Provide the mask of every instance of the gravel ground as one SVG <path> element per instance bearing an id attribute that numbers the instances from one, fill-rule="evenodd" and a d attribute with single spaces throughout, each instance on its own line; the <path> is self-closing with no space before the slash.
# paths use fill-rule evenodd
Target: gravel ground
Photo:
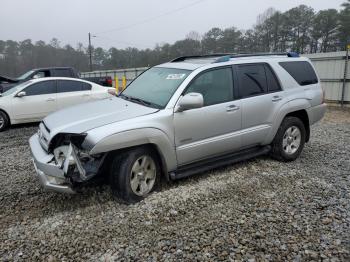
<path id="1" fill-rule="evenodd" d="M 320 260 L 329 261 L 350 261 L 350 112 L 331 108 L 323 121 L 312 128 L 312 137 L 298 160 L 291 163 L 281 163 L 266 157 L 262 157 L 165 185 L 157 192 L 138 204 L 127 206 L 114 201 L 107 186 L 86 187 L 79 195 L 64 195 L 42 191 L 35 177 L 28 146 L 28 139 L 37 129 L 35 125 L 17 127 L 0 134 L 0 256 L 2 260 L 87 261 L 114 261 L 127 260 L 151 261 L 168 260 L 206 261 L 229 260 L 260 261 L 266 260 L 291 261 Z"/>

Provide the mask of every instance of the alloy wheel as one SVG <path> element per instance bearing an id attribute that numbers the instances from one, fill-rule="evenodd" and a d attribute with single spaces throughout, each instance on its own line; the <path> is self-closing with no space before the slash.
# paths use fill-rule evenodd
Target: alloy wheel
<path id="1" fill-rule="evenodd" d="M 283 137 L 283 144 L 282 142 L 283 149 L 286 154 L 291 155 L 295 153 L 299 148 L 301 143 L 301 133 L 300 129 L 296 126 L 290 126 L 286 131 Z"/>
<path id="2" fill-rule="evenodd" d="M 153 188 L 156 180 L 156 166 L 154 160 L 149 156 L 146 155 L 139 157 L 134 163 L 131 170 L 130 183 L 133 193 L 139 196 L 144 196 L 152 191 Z"/>

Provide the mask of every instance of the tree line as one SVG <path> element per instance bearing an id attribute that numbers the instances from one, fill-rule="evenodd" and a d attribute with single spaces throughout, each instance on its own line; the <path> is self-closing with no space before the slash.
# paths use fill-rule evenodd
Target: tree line
<path id="1" fill-rule="evenodd" d="M 267 9 L 264 13 L 258 16 L 256 24 L 250 30 L 240 30 L 234 27 L 222 29 L 216 27 L 211 29 L 203 35 L 193 31 L 187 34 L 185 39 L 177 41 L 173 44 L 158 44 L 152 49 L 139 49 L 130 47 L 123 49 L 111 48 L 107 50 L 100 47 L 92 47 L 93 63 L 94 70 L 113 69 L 150 66 L 164 62 L 183 55 L 195 55 L 215 53 L 277 52 L 294 51 L 300 53 L 328 52 L 345 50 L 347 43 L 350 43 L 350 0 L 346 0 L 341 6 L 340 10 L 332 9 L 322 10 L 316 13 L 311 7 L 302 4 L 283 13 L 272 8 Z M 0 75 L 16 76 L 32 68 L 51 66 L 71 66 L 81 71 L 89 71 L 88 47 L 79 42 L 75 48 L 68 44 L 62 46 L 58 39 L 54 38 L 48 43 L 41 41 L 33 42 L 29 39 L 17 42 L 10 40 L 4 41 L 0 40 Z"/>

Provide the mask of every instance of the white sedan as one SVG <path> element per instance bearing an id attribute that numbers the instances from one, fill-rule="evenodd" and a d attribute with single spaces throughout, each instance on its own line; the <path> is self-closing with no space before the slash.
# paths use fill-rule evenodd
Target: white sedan
<path id="1" fill-rule="evenodd" d="M 60 109 L 70 106 L 90 101 L 103 99 L 112 96 L 114 90 L 88 81 L 72 78 L 54 77 L 31 80 L 20 84 L 5 92 L 0 95 L 0 132 L 7 128 L 9 126 L 14 124 L 34 122 L 40 121 L 49 114 Z"/>

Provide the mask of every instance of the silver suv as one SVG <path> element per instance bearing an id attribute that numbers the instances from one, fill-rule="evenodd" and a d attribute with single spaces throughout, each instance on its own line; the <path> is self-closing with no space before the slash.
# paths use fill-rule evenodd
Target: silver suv
<path id="1" fill-rule="evenodd" d="M 41 122 L 38 133 L 30 138 L 30 145 L 35 167 L 40 181 L 45 188 L 61 192 L 75 192 L 78 187 L 96 176 L 108 175 L 113 194 L 118 198 L 127 202 L 135 202 L 141 200 L 157 187 L 161 178 L 168 180 L 174 180 L 185 177 L 224 165 L 269 153 L 275 158 L 282 161 L 293 161 L 299 156 L 305 144 L 310 138 L 310 126 L 322 118 L 325 112 L 324 94 L 314 69 L 309 60 L 294 53 L 283 54 L 219 55 L 180 57 L 170 62 L 153 67 L 146 71 L 137 78 L 117 97 L 80 105 L 59 111 L 48 116 Z"/>

